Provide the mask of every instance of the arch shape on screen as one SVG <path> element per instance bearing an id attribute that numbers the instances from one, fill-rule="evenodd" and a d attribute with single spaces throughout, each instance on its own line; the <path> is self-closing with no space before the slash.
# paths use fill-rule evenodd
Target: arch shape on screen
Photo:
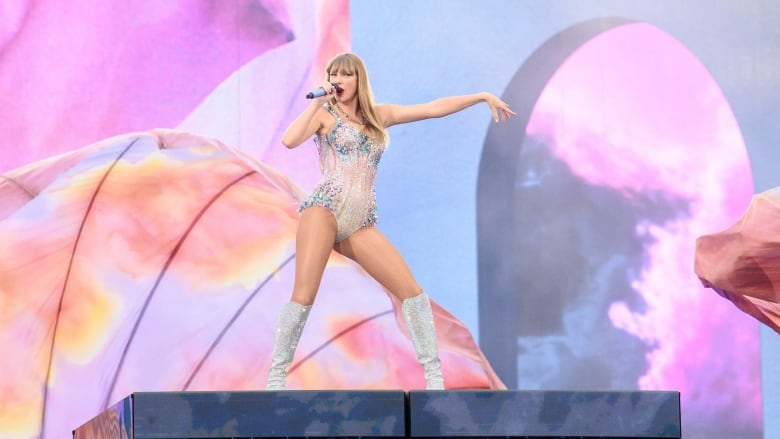
<path id="1" fill-rule="evenodd" d="M 557 34 L 532 55 L 518 71 L 502 98 L 519 111 L 520 122 L 490 127 L 485 143 L 478 182 L 478 261 L 480 297 L 480 332 L 482 347 L 508 386 L 538 389 L 681 389 L 687 420 L 686 430 L 710 437 L 760 437 L 761 409 L 758 346 L 755 323 L 743 319 L 728 303 L 703 290 L 692 270 L 695 238 L 705 232 L 725 228 L 739 216 L 753 193 L 750 166 L 740 129 L 725 97 L 711 74 L 681 42 L 650 24 L 614 18 L 585 22 Z M 730 417 L 729 425 L 704 421 Z"/>

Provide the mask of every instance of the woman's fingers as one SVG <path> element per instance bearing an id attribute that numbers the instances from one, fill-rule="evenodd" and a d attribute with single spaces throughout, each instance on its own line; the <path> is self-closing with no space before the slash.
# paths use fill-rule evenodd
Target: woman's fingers
<path id="1" fill-rule="evenodd" d="M 495 106 L 490 106 L 493 114 L 494 121 L 497 122 L 499 121 L 499 113 L 500 115 L 501 122 L 504 122 L 510 118 L 511 116 L 517 114 L 511 110 L 508 105 L 500 101 L 499 100 L 499 104 Z"/>
<path id="2" fill-rule="evenodd" d="M 490 108 L 493 118 L 494 122 L 498 123 L 499 121 L 504 122 L 510 118 L 511 116 L 517 114 L 511 110 L 507 104 L 495 96 L 491 95 L 487 102 Z"/>
<path id="3" fill-rule="evenodd" d="M 506 103 L 502 101 L 498 101 L 500 102 L 500 108 L 502 115 L 502 122 L 508 120 L 511 116 L 516 114 L 516 113 L 512 111 Z"/>

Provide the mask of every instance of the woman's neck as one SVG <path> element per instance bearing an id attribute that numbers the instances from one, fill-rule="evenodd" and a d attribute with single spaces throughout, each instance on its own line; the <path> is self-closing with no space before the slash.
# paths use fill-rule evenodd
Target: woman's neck
<path id="1" fill-rule="evenodd" d="M 343 102 L 336 101 L 336 102 L 343 110 L 348 112 L 353 115 L 357 116 L 358 108 L 358 104 L 357 99 L 351 99 L 348 101 L 341 101 Z"/>
<path id="2" fill-rule="evenodd" d="M 339 113 L 348 121 L 355 124 L 362 126 L 366 125 L 366 120 L 364 115 L 360 112 L 356 111 L 358 108 L 349 108 L 346 103 L 341 103 L 336 101 L 335 105 Z M 357 107 L 354 104 L 353 107 Z"/>

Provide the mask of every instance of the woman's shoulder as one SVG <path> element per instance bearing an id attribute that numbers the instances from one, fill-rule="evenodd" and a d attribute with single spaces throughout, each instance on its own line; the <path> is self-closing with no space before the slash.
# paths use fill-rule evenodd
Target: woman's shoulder
<path id="1" fill-rule="evenodd" d="M 384 103 L 378 103 L 374 105 L 374 110 L 378 115 L 383 116 L 390 112 L 393 105 L 392 104 Z"/>
<path id="2" fill-rule="evenodd" d="M 398 105 L 386 103 L 379 103 L 374 105 L 374 111 L 383 127 L 389 127 L 392 123 L 392 117 L 394 109 Z"/>

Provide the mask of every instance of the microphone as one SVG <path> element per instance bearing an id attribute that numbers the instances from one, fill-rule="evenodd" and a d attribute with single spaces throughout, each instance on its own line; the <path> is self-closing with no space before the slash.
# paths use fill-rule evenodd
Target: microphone
<path id="1" fill-rule="evenodd" d="M 325 94 L 328 94 L 323 87 L 319 87 L 319 88 L 308 93 L 306 96 L 307 99 L 312 99 L 327 95 Z M 342 90 L 339 86 L 334 83 L 330 83 L 335 89 L 338 92 L 342 91 Z"/>

